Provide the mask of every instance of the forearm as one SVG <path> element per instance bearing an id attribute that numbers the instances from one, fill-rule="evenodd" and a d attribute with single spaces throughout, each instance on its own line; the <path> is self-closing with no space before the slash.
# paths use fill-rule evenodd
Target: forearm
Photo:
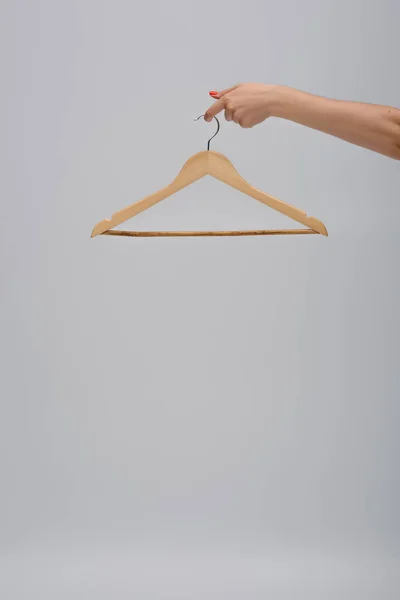
<path id="1" fill-rule="evenodd" d="M 309 94 L 289 88 L 279 88 L 273 115 L 278 117 L 283 118 L 337 137 L 349 142 L 375 151 L 400 160 L 400 110 L 385 106 L 333 100 Z"/>

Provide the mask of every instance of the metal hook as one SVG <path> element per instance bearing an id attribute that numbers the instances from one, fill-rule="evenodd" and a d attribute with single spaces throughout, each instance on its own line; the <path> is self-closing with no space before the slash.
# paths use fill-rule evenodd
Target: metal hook
<path id="1" fill-rule="evenodd" d="M 220 127 L 220 123 L 217 117 L 216 116 L 212 117 L 216 120 L 217 124 L 217 129 L 213 136 L 208 140 L 207 147 L 207 151 L 211 150 L 210 149 L 210 143 L 213 138 L 218 134 Z M 204 117 L 204 113 L 202 116 L 201 114 L 198 118 L 194 119 L 194 121 L 198 121 L 200 118 Z"/>

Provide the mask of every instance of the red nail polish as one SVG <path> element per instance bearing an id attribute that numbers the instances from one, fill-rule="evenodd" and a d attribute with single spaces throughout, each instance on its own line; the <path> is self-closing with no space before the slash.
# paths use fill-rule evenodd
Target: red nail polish
<path id="1" fill-rule="evenodd" d="M 218 95 L 218 92 L 213 90 L 214 91 L 210 91 L 209 94 L 210 96 L 215 97 Z"/>

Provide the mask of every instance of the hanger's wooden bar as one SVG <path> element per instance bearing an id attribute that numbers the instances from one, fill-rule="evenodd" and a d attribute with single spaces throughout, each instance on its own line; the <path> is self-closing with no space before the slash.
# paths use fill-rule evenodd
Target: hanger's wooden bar
<path id="1" fill-rule="evenodd" d="M 105 231 L 102 235 L 134 237 L 195 237 L 218 236 L 255 236 L 266 235 L 317 234 L 319 233 L 311 229 L 288 229 L 286 230 L 255 230 L 233 231 L 133 231 L 111 230 Z"/>
<path id="2" fill-rule="evenodd" d="M 176 178 L 164 188 L 113 214 L 111 218 L 99 222 L 92 230 L 92 237 L 103 234 L 116 235 L 124 235 L 134 237 L 179 236 L 208 236 L 249 235 L 271 235 L 317 233 L 327 236 L 328 233 L 324 224 L 316 218 L 309 216 L 303 211 L 253 187 L 241 177 L 232 164 L 224 155 L 211 151 L 203 151 L 189 158 Z M 125 232 L 110 230 L 182 189 L 207 175 L 209 175 L 255 199 L 306 227 L 307 229 L 295 230 L 268 230 L 243 232 Z"/>

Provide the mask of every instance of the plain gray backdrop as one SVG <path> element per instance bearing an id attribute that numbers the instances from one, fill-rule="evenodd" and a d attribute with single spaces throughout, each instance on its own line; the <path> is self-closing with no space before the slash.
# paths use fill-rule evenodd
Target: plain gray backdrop
<path id="1" fill-rule="evenodd" d="M 399 378 L 400 163 L 288 122 L 272 119 L 249 131 L 223 121 L 211 148 L 226 154 L 247 181 L 323 220 L 330 236 L 213 239 L 142 239 L 89 237 L 95 223 L 171 182 L 189 156 L 204 149 L 215 125 L 194 121 L 209 105 L 208 91 L 247 81 L 283 84 L 331 97 L 399 106 L 400 3 L 396 0 L 200 1 L 2 0 L 0 4 L 1 118 L 1 239 L 0 595 L 4 600 L 125 599 L 394 599 L 400 596 Z M 206 178 L 137 217 L 126 227 L 148 229 L 270 228 L 291 225 L 284 217 L 216 181 Z"/>

